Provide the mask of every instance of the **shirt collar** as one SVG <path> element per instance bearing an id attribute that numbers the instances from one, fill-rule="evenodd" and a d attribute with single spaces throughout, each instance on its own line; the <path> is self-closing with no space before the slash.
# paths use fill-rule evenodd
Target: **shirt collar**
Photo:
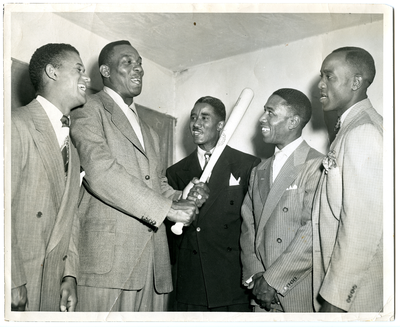
<path id="1" fill-rule="evenodd" d="M 285 154 L 286 157 L 289 157 L 297 148 L 304 140 L 302 136 L 300 136 L 300 137 L 290 143 L 280 150 L 276 147 L 275 148 L 275 153 L 279 151 L 280 151 Z"/>
<path id="2" fill-rule="evenodd" d="M 355 104 L 352 106 L 343 113 L 340 117 L 341 125 L 343 125 L 345 119 L 348 115 L 352 109 L 353 109 L 356 104 Z"/>
<path id="3" fill-rule="evenodd" d="M 128 106 L 124 101 L 120 95 L 112 89 L 106 86 L 103 87 L 104 92 L 108 94 L 116 103 L 121 109 L 129 107 L 130 108 L 135 110 L 134 98 L 132 96 L 132 104 Z"/>

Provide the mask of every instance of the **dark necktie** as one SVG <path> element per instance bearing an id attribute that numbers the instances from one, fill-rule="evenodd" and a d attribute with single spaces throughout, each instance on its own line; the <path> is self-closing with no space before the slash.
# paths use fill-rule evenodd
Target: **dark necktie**
<path id="1" fill-rule="evenodd" d="M 211 155 L 211 154 L 210 152 L 206 152 L 204 155 L 205 158 L 205 162 L 203 170 L 205 169 L 210 159 Z"/>
<path id="2" fill-rule="evenodd" d="M 339 116 L 334 127 L 334 131 L 336 135 L 337 134 L 341 126 L 341 121 L 340 116 Z"/>
<path id="3" fill-rule="evenodd" d="M 69 155 L 69 136 L 67 136 L 64 141 L 63 145 L 61 147 L 61 152 L 63 160 L 64 166 L 65 177 L 67 178 L 68 171 Z M 65 115 L 60 119 L 62 123 L 62 124 L 63 129 L 64 127 L 69 128 L 69 118 Z"/>

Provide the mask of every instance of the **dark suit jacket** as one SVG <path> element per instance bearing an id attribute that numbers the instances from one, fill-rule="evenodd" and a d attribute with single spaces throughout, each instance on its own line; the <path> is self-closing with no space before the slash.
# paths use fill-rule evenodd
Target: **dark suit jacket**
<path id="1" fill-rule="evenodd" d="M 49 119 L 39 102 L 35 99 L 26 106 L 12 110 L 11 150 L 11 182 L 12 192 L 11 196 L 12 206 L 11 214 L 12 240 L 12 287 L 16 287 L 26 284 L 28 303 L 26 310 L 35 311 L 59 311 L 60 289 L 62 278 L 67 275 L 76 277 L 78 266 L 77 242 L 78 236 L 78 223 L 76 217 L 76 212 L 79 190 L 79 159 L 76 149 L 70 143 L 69 168 L 67 181 L 65 180 L 64 165 L 56 135 Z"/>
<path id="2" fill-rule="evenodd" d="M 172 289 L 172 285 L 169 256 L 164 220 L 172 204 L 172 198 L 179 194 L 168 185 L 166 177 L 162 175 L 158 136 L 150 127 L 141 121 L 141 127 L 145 146 L 144 150 L 127 118 L 119 106 L 103 90 L 89 97 L 84 107 L 71 111 L 71 137 L 77 148 L 85 174 L 83 182 L 86 191 L 79 206 L 79 216 L 81 229 L 79 248 L 81 266 L 78 285 L 95 287 L 134 290 L 142 289 L 145 283 L 147 270 L 150 260 L 153 264 L 155 290 L 160 293 L 169 293 Z"/>
<path id="3" fill-rule="evenodd" d="M 252 168 L 260 162 L 259 158 L 240 152 L 227 146 L 222 154 L 213 170 L 208 186 L 210 190 L 210 197 L 200 210 L 198 217 L 190 226 L 183 229 L 183 233 L 179 240 L 178 263 L 177 301 L 184 303 L 216 307 L 249 302 L 246 290 L 241 285 L 241 270 L 239 244 L 241 217 L 240 211 L 243 199 L 247 191 L 247 186 Z M 200 177 L 202 172 L 198 160 L 196 150 L 189 156 L 167 169 L 167 175 L 168 181 L 173 188 L 181 190 L 195 177 Z M 228 185 L 232 174 L 237 181 L 240 177 L 240 185 L 232 186 Z"/>

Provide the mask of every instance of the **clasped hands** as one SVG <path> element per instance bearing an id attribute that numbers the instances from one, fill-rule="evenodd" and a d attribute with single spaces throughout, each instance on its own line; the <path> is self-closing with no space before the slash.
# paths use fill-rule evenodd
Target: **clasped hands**
<path id="1" fill-rule="evenodd" d="M 264 272 L 260 272 L 253 275 L 252 280 L 247 286 L 248 289 L 252 289 L 252 292 L 258 304 L 267 311 L 271 311 L 271 304 L 280 304 L 280 302 L 276 290 L 267 283 L 263 276 Z"/>
<path id="2" fill-rule="evenodd" d="M 191 182 L 195 185 L 190 189 L 186 199 L 181 199 L 178 201 L 173 203 L 169 212 L 167 216 L 168 220 L 175 222 L 180 222 L 184 224 L 184 226 L 189 226 L 193 221 L 198 213 L 198 209 L 205 203 L 209 196 L 209 189 L 205 183 L 201 182 L 198 178 L 194 178 Z"/>

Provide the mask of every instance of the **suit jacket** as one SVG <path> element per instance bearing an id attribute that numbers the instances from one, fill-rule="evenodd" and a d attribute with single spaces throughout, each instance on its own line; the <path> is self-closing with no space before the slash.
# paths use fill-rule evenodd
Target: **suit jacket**
<path id="1" fill-rule="evenodd" d="M 249 188 L 242 207 L 243 224 L 240 242 L 242 249 L 241 255 L 243 266 L 243 282 L 256 273 L 263 271 L 265 280 L 277 291 L 282 306 L 285 312 L 312 312 L 312 281 L 311 277 L 312 265 L 312 237 L 311 214 L 312 201 L 314 196 L 321 171 L 322 154 L 310 147 L 304 140 L 287 160 L 272 185 L 272 158 L 267 159 L 252 171 Z"/>
<path id="2" fill-rule="evenodd" d="M 140 123 L 145 145 L 144 151 L 131 125 L 121 109 L 104 90 L 90 97 L 85 105 L 71 113 L 71 137 L 77 148 L 85 175 L 83 182 L 86 191 L 79 206 L 79 214 L 81 230 L 79 251 L 81 266 L 78 284 L 95 287 L 134 290 L 142 289 L 145 283 L 147 268 L 151 261 L 154 267 L 155 289 L 160 293 L 170 292 L 172 288 L 169 255 L 164 221 L 172 204 L 172 197 L 181 195 L 168 185 L 166 177 L 162 175 L 158 136 L 150 127 L 141 121 Z"/>
<path id="3" fill-rule="evenodd" d="M 12 110 L 11 150 L 11 183 L 12 191 L 11 200 L 12 254 L 11 258 L 12 288 L 26 284 L 28 303 L 26 309 L 33 311 L 59 311 L 60 289 L 62 278 L 67 275 L 76 277 L 78 265 L 77 243 L 78 235 L 78 225 L 76 217 L 76 212 L 79 190 L 79 159 L 75 148 L 70 143 L 68 176 L 65 180 L 64 166 L 60 148 L 53 128 L 42 106 L 36 99 L 26 106 Z"/>
<path id="4" fill-rule="evenodd" d="M 247 190 L 248 181 L 252 168 L 260 162 L 258 158 L 241 152 L 227 146 L 215 166 L 208 184 L 210 191 L 209 198 L 200 210 L 198 217 L 191 225 L 183 229 L 183 234 L 178 240 L 179 246 L 178 257 L 177 301 L 184 303 L 216 307 L 250 302 L 245 288 L 241 286 L 241 271 L 239 243 L 241 220 L 240 208 Z M 193 177 L 200 177 L 202 172 L 197 156 L 197 150 L 184 159 L 167 169 L 167 175 L 168 181 L 174 188 L 183 190 Z M 231 176 L 240 181 L 237 185 L 229 185 Z"/>
<path id="5" fill-rule="evenodd" d="M 322 175 L 317 192 L 315 208 L 313 212 L 314 240 L 314 285 L 315 297 L 319 295 L 332 304 L 346 311 L 359 312 L 377 312 L 383 310 L 383 203 L 382 118 L 373 108 L 369 100 L 365 99 L 355 105 L 346 118 L 330 148 L 335 153 L 337 167 Z M 321 306 L 316 297 L 315 303 L 316 310 Z"/>

